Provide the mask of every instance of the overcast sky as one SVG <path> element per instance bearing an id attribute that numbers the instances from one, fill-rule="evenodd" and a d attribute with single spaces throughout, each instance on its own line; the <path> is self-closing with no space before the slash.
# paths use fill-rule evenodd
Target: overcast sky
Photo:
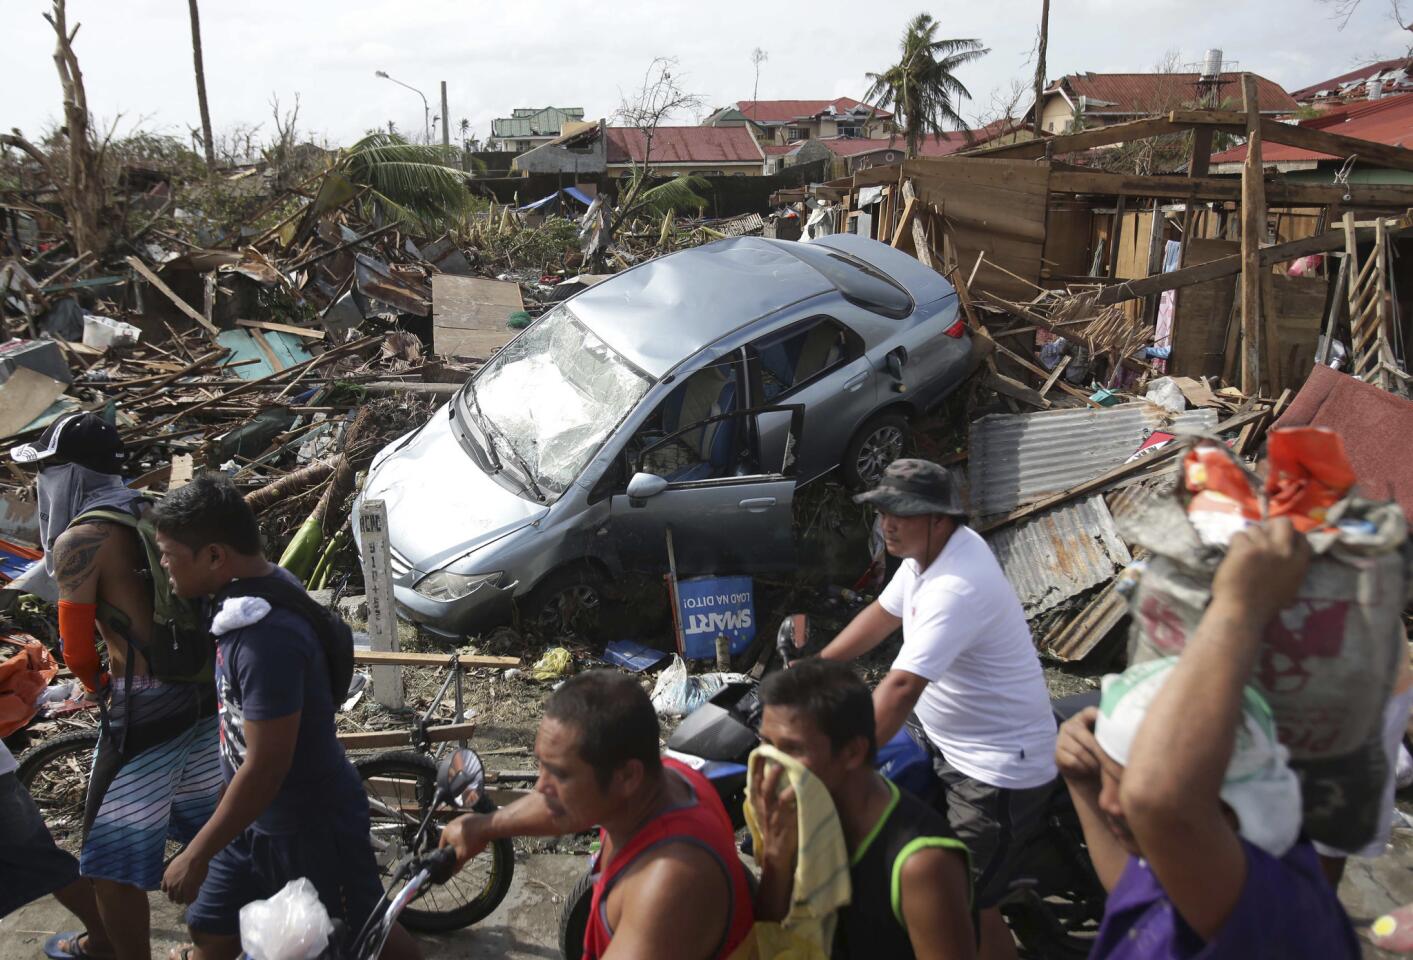
<path id="1" fill-rule="evenodd" d="M 497 4 L 462 0 L 206 0 L 200 9 L 212 125 L 219 134 L 240 124 L 262 124 L 261 135 L 273 133 L 268 102 L 276 94 L 286 106 L 300 94 L 300 132 L 339 145 L 391 120 L 404 132 L 422 129 L 422 103 L 415 93 L 373 75 L 378 68 L 423 91 L 439 115 L 438 81 L 447 81 L 454 138 L 462 117 L 484 138 L 492 120 L 518 106 L 583 106 L 588 117 L 611 116 L 655 55 L 677 57 L 683 87 L 701 96 L 705 109 L 752 97 L 752 48 L 768 52 L 758 83 L 760 99 L 860 97 L 866 88 L 864 73 L 893 63 L 903 26 L 910 15 L 925 9 L 941 22 L 941 36 L 978 38 L 992 52 L 959 75 L 974 97 L 960 108 L 965 117 L 988 112 L 992 92 L 1028 77 L 1041 0 L 972 0 L 924 5 L 918 0 L 818 0 L 784 3 L 743 0 L 625 2 L 593 4 L 529 0 Z M 1388 18 L 1389 0 L 1365 0 L 1343 30 L 1318 0 L 1052 0 L 1048 73 L 1146 71 L 1171 51 L 1194 64 L 1210 46 L 1222 48 L 1225 58 L 1293 89 L 1342 73 L 1374 57 L 1403 54 L 1410 37 Z M 104 122 L 121 115 L 120 134 L 140 123 L 146 130 L 185 136 L 198 122 L 187 5 L 179 0 L 69 0 L 69 21 L 83 23 L 76 44 L 93 113 Z M 48 0 L 0 0 L 0 36 L 6 37 L 6 73 L 0 129 L 18 127 L 34 138 L 60 114 L 60 90 L 52 61 L 53 33 L 41 17 Z"/>

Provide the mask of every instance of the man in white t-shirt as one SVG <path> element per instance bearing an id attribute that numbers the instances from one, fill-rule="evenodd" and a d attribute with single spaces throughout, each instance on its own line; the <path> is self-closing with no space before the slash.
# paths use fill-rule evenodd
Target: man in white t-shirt
<path id="1" fill-rule="evenodd" d="M 1019 600 L 985 541 L 965 524 L 965 514 L 947 470 L 929 461 L 901 458 L 890 465 L 876 488 L 854 498 L 879 510 L 886 550 L 904 561 L 877 601 L 865 608 L 820 654 L 826 659 L 849 661 L 869 652 L 902 626 L 904 645 L 874 695 L 878 743 L 887 743 L 913 716 L 934 750 L 935 766 L 945 791 L 945 810 L 952 828 L 970 849 L 976 883 L 976 903 L 981 912 L 981 957 L 1015 957 L 1015 947 L 997 907 L 1012 876 L 1015 857 L 1026 841 L 1043 826 L 1043 811 L 1057 774 L 1054 759 L 1056 728 L 1042 671 Z"/>

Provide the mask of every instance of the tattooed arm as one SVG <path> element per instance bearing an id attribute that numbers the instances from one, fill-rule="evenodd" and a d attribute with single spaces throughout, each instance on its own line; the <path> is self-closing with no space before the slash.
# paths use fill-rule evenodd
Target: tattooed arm
<path id="1" fill-rule="evenodd" d="M 95 632 L 100 566 L 110 531 L 108 524 L 84 524 L 65 531 L 57 540 L 53 548 L 55 576 L 59 589 L 59 624 L 65 664 L 89 691 L 94 691 L 102 687 L 105 681 L 95 643 Z"/>

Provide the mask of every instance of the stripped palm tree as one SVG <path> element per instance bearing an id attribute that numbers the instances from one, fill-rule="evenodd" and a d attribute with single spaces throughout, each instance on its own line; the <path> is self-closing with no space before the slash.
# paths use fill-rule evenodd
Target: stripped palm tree
<path id="1" fill-rule="evenodd" d="M 356 188 L 367 188 L 362 203 L 379 224 L 397 220 L 430 236 L 459 225 L 475 202 L 466 184 L 467 174 L 455 165 L 455 151 L 440 145 L 409 144 L 398 135 L 375 130 L 341 153 L 334 169 Z"/>
<path id="2" fill-rule="evenodd" d="M 960 98 L 970 98 L 971 94 L 955 75 L 956 69 L 990 52 L 974 39 L 937 39 L 935 35 L 940 25 L 927 13 L 919 13 L 908 23 L 901 42 L 901 60 L 881 73 L 865 74 L 871 85 L 864 99 L 878 109 L 892 110 L 890 125 L 894 133 L 901 133 L 904 138 L 908 158 L 915 158 L 924 135 L 943 135 L 947 124 L 963 130 L 964 122 L 956 107 Z"/>

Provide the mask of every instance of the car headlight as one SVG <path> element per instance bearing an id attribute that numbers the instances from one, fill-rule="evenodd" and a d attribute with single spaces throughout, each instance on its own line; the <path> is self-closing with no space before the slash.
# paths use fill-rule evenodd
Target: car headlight
<path id="1" fill-rule="evenodd" d="M 419 580 L 414 587 L 415 592 L 429 599 L 444 602 L 458 600 L 467 596 L 483 585 L 495 586 L 500 580 L 503 573 L 499 571 L 487 574 L 463 575 L 442 570 L 431 573 Z"/>

